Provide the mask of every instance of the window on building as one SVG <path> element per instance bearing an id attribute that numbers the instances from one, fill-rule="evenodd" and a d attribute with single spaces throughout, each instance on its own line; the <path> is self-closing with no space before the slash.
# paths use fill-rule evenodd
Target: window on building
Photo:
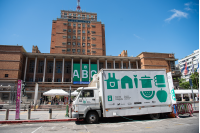
<path id="1" fill-rule="evenodd" d="M 99 70 L 103 68 L 104 68 L 103 63 L 99 63 Z"/>
<path id="2" fill-rule="evenodd" d="M 63 36 L 63 39 L 67 38 L 67 36 Z"/>
<path id="3" fill-rule="evenodd" d="M 78 24 L 78 28 L 81 28 L 81 24 Z"/>
<path id="4" fill-rule="evenodd" d="M 107 63 L 107 68 L 110 69 L 111 67 L 111 63 Z"/>
<path id="5" fill-rule="evenodd" d="M 56 82 L 61 82 L 61 78 L 58 78 L 57 77 Z"/>
<path id="6" fill-rule="evenodd" d="M 85 36 L 82 37 L 84 41 L 85 37 Z"/>
<path id="7" fill-rule="evenodd" d="M 68 23 L 68 26 L 71 26 L 71 23 Z"/>
<path id="8" fill-rule="evenodd" d="M 85 49 L 82 49 L 83 54 L 85 51 Z"/>
<path id="9" fill-rule="evenodd" d="M 74 42 L 71 44 L 74 46 L 77 44 Z"/>
<path id="10" fill-rule="evenodd" d="M 95 25 L 91 25 L 93 29 L 94 28 L 97 27 Z"/>
<path id="11" fill-rule="evenodd" d="M 82 43 L 82 46 L 85 47 L 85 43 Z"/>
<path id="12" fill-rule="evenodd" d="M 78 34 L 82 33 L 81 32 L 81 30 L 78 30 Z"/>
<path id="13" fill-rule="evenodd" d="M 78 35 L 77 39 L 81 39 L 80 35 L 79 37 Z"/>
<path id="14" fill-rule="evenodd" d="M 119 69 L 119 63 L 115 63 L 115 68 L 118 69 Z"/>
<path id="15" fill-rule="evenodd" d="M 92 44 L 93 47 L 96 47 L 96 44 Z"/>
<path id="16" fill-rule="evenodd" d="M 62 52 L 65 52 L 67 50 L 63 49 L 62 48 Z"/>
<path id="17" fill-rule="evenodd" d="M 71 73 L 71 62 L 69 62 L 65 61 L 65 70 L 64 68 L 65 73 Z"/>
<path id="18" fill-rule="evenodd" d="M 92 36 L 92 40 L 95 40 L 97 38 L 93 37 Z"/>
<path id="19" fill-rule="evenodd" d="M 68 39 L 71 39 L 71 37 L 72 36 L 68 35 Z"/>
<path id="20" fill-rule="evenodd" d="M 52 82 L 52 78 L 49 78 L 48 77 L 47 82 Z"/>
<path id="21" fill-rule="evenodd" d="M 53 73 L 53 61 L 48 61 L 47 66 L 47 73 Z"/>
<path id="22" fill-rule="evenodd" d="M 85 15 L 82 15 L 82 19 L 85 19 Z"/>
<path id="23" fill-rule="evenodd" d="M 82 27 L 85 27 L 85 24 L 82 24 Z"/>
<path id="24" fill-rule="evenodd" d="M 73 18 L 76 18 L 76 14 L 73 14 Z"/>
<path id="25" fill-rule="evenodd" d="M 87 50 L 87 53 L 90 53 L 90 50 Z"/>
<path id="26" fill-rule="evenodd" d="M 65 82 L 70 82 L 70 80 L 71 79 L 67 78 L 66 77 Z"/>
<path id="27" fill-rule="evenodd" d="M 78 18 L 79 20 L 81 15 L 79 14 L 78 14 Z"/>
<path id="28" fill-rule="evenodd" d="M 80 52 L 80 49 L 77 49 L 77 52 Z"/>
<path id="29" fill-rule="evenodd" d="M 9 100 L 9 93 L 2 93 L 2 100 Z"/>
<path id="30" fill-rule="evenodd" d="M 134 65 L 135 64 L 131 63 L 131 69 L 134 69 Z"/>
<path id="31" fill-rule="evenodd" d="M 66 42 L 62 42 L 62 45 L 66 45 Z"/>
<path id="32" fill-rule="evenodd" d="M 80 42 L 77 43 L 78 47 L 80 47 Z"/>
<path id="33" fill-rule="evenodd" d="M 73 36 L 73 39 L 76 39 L 76 36 Z"/>
<path id="34" fill-rule="evenodd" d="M 87 37 L 87 40 L 90 40 L 90 37 Z"/>
<path id="35" fill-rule="evenodd" d="M 33 78 L 29 78 L 29 82 L 33 82 Z"/>
<path id="36" fill-rule="evenodd" d="M 56 61 L 56 73 L 62 73 L 62 61 Z"/>
<path id="37" fill-rule="evenodd" d="M 76 30 L 73 30 L 73 33 L 76 33 Z"/>
<path id="38" fill-rule="evenodd" d="M 76 49 L 72 49 L 72 52 L 76 52 Z"/>
<path id="39" fill-rule="evenodd" d="M 68 29 L 63 29 L 63 32 L 66 32 L 67 30 Z"/>
<path id="40" fill-rule="evenodd" d="M 73 23 L 73 27 L 76 27 L 76 23 Z"/>
<path id="41" fill-rule="evenodd" d="M 85 33 L 85 30 L 83 30 L 82 33 Z"/>
<path id="42" fill-rule="evenodd" d="M 29 71 L 31 73 L 33 73 L 34 72 L 34 68 L 35 62 L 34 60 L 30 60 Z"/>
<path id="43" fill-rule="evenodd" d="M 90 28 L 90 25 L 88 23 L 87 27 Z"/>
<path id="44" fill-rule="evenodd" d="M 38 78 L 38 82 L 42 82 L 43 80 L 43 78 Z"/>
<path id="45" fill-rule="evenodd" d="M 68 32 L 71 32 L 71 29 L 68 29 Z"/>
<path id="46" fill-rule="evenodd" d="M 8 77 L 8 74 L 5 74 L 5 77 Z"/>
<path id="47" fill-rule="evenodd" d="M 67 25 L 67 23 L 63 23 L 63 25 Z"/>
<path id="48" fill-rule="evenodd" d="M 123 63 L 123 69 L 126 69 L 126 63 Z"/>
<path id="49" fill-rule="evenodd" d="M 175 70 L 175 61 L 170 61 L 171 70 Z"/>
<path id="50" fill-rule="evenodd" d="M 69 48 L 67 48 L 67 52 L 70 52 L 72 50 Z"/>
<path id="51" fill-rule="evenodd" d="M 96 51 L 92 51 L 92 53 L 96 53 Z"/>
<path id="52" fill-rule="evenodd" d="M 88 34 L 90 34 L 90 31 L 87 31 Z"/>
<path id="53" fill-rule="evenodd" d="M 90 43 L 87 43 L 87 46 L 90 46 Z"/>
<path id="54" fill-rule="evenodd" d="M 71 42 L 67 42 L 67 45 L 71 45 Z"/>
<path id="55" fill-rule="evenodd" d="M 89 19 L 89 15 L 85 16 L 88 18 L 86 19 Z"/>
<path id="56" fill-rule="evenodd" d="M 43 73 L 44 65 L 44 61 L 39 61 L 38 66 L 38 73 Z"/>
<path id="57" fill-rule="evenodd" d="M 94 34 L 97 33 L 95 31 L 91 31 L 93 35 Z"/>

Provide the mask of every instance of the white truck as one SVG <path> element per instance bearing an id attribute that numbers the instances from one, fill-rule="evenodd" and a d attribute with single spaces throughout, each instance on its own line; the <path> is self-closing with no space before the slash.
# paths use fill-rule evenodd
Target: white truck
<path id="1" fill-rule="evenodd" d="M 97 123 L 100 117 L 115 117 L 137 115 L 141 115 L 148 114 L 153 119 L 158 119 L 162 113 L 163 114 L 172 112 L 171 104 L 172 104 L 171 100 L 171 96 L 169 88 L 165 69 L 101 69 L 97 74 L 93 76 L 93 80 L 91 82 L 88 87 L 80 87 L 77 89 L 79 93 L 75 99 L 72 104 L 73 111 L 72 114 L 72 118 L 85 119 L 89 123 Z"/>

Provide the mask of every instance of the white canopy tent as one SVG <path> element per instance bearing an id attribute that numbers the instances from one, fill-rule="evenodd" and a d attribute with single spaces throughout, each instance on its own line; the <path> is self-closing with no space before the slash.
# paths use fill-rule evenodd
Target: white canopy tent
<path id="1" fill-rule="evenodd" d="M 79 92 L 78 93 L 76 90 L 70 94 L 73 96 L 77 96 Z"/>
<path id="2" fill-rule="evenodd" d="M 52 89 L 48 91 L 43 93 L 44 96 L 69 96 L 69 93 L 61 89 Z"/>

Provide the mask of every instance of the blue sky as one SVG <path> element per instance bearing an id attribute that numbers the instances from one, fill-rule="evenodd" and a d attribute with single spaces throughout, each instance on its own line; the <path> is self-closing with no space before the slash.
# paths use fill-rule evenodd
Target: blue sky
<path id="1" fill-rule="evenodd" d="M 96 12 L 98 20 L 105 24 L 106 46 L 106 54 L 109 55 L 116 56 L 121 53 L 122 50 L 128 50 L 128 56 L 136 56 L 142 52 L 175 53 L 175 58 L 180 59 L 190 54 L 195 50 L 199 49 L 199 0 L 80 0 L 81 9 L 87 12 Z M 23 45 L 27 52 L 32 52 L 32 45 L 37 45 L 42 53 L 50 53 L 50 47 L 52 24 L 52 20 L 60 17 L 60 10 L 76 10 L 77 0 L 4 0 L 0 0 L 0 41 L 0 45 Z"/>

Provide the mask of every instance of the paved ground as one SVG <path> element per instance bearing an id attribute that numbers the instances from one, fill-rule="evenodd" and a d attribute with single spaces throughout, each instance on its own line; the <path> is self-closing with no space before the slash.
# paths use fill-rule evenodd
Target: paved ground
<path id="1" fill-rule="evenodd" d="M 199 131 L 199 113 L 195 113 L 193 117 L 190 117 L 187 115 L 180 116 L 180 118 L 171 118 L 154 120 L 150 120 L 144 116 L 131 117 L 127 117 L 129 118 L 129 120 L 122 118 L 118 118 L 102 119 L 99 124 L 87 124 L 84 122 L 68 122 L 46 123 L 32 123 L 14 124 L 8 125 L 10 124 L 4 124 L 0 125 L 0 132 L 3 133 L 14 133 L 12 132 L 19 133 L 47 133 L 51 132 L 52 133 L 56 132 L 63 133 L 74 133 L 72 132 L 79 133 L 113 133 L 111 132 L 118 133 L 131 133 L 135 132 L 140 133 L 190 133 L 198 133 Z"/>

